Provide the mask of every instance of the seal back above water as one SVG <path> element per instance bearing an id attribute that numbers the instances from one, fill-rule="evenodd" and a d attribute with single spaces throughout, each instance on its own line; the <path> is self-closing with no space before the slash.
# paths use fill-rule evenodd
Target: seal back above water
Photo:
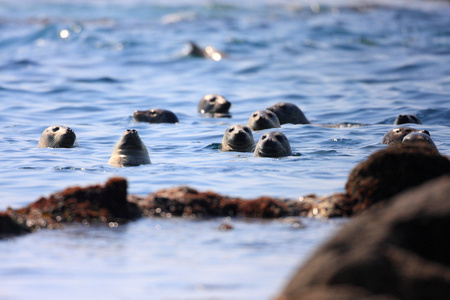
<path id="1" fill-rule="evenodd" d="M 410 123 L 418 124 L 422 124 L 421 120 L 416 116 L 412 115 L 399 115 L 396 119 L 394 123 L 394 125 L 398 125 Z"/>
<path id="2" fill-rule="evenodd" d="M 277 128 L 281 127 L 279 120 L 277 116 L 274 112 L 267 110 L 261 110 L 254 112 L 250 117 L 247 124 L 253 131 L 273 128 Z"/>
<path id="3" fill-rule="evenodd" d="M 253 152 L 255 148 L 255 143 L 252 132 L 248 126 L 242 125 L 233 125 L 228 127 L 225 132 L 223 136 L 222 143 L 222 151 Z"/>
<path id="4" fill-rule="evenodd" d="M 382 144 L 393 145 L 397 144 L 402 143 L 404 137 L 409 134 L 415 132 L 419 132 L 424 133 L 430 136 L 430 133 L 426 130 L 418 130 L 414 128 L 406 127 L 398 127 L 390 130 L 385 134 L 382 140 Z"/>
<path id="5" fill-rule="evenodd" d="M 262 135 L 257 144 L 254 152 L 254 156 L 265 157 L 281 157 L 288 156 L 292 155 L 290 144 L 286 136 L 282 132 L 276 131 L 272 131 Z"/>
<path id="6" fill-rule="evenodd" d="M 285 102 L 279 102 L 266 109 L 274 112 L 277 116 L 281 125 L 289 123 L 296 124 L 310 124 L 310 123 L 299 107 L 294 104 Z"/>
<path id="7" fill-rule="evenodd" d="M 140 111 L 135 111 L 133 115 L 134 120 L 139 121 L 137 122 L 159 123 L 178 123 L 179 121 L 177 117 L 172 111 L 161 109 L 150 109 L 152 110 Z"/>
<path id="8" fill-rule="evenodd" d="M 73 148 L 76 138 L 74 131 L 70 128 L 66 126 L 59 125 L 55 125 L 49 127 L 44 130 L 42 134 L 38 143 L 38 148 Z"/>
<path id="9" fill-rule="evenodd" d="M 198 106 L 198 112 L 204 114 L 228 114 L 231 106 L 231 103 L 224 97 L 220 95 L 216 94 L 209 94 L 205 96 L 199 101 Z"/>
<path id="10" fill-rule="evenodd" d="M 148 152 L 146 147 L 140 138 L 137 131 L 133 129 L 127 129 L 115 147 L 113 153 L 109 159 L 108 164 L 119 166 L 136 166 L 144 164 L 149 164 L 151 163 Z"/>

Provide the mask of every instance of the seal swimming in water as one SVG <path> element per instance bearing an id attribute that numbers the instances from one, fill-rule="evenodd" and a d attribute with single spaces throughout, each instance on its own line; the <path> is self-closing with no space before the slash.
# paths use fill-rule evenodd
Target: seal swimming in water
<path id="1" fill-rule="evenodd" d="M 253 131 L 266 129 L 273 128 L 277 128 L 281 127 L 279 120 L 277 116 L 274 112 L 267 110 L 260 110 L 255 112 L 250 116 L 250 117 L 247 124 Z"/>
<path id="2" fill-rule="evenodd" d="M 134 120 L 139 121 L 137 122 L 159 123 L 178 123 L 179 121 L 176 115 L 172 112 L 168 110 L 158 109 L 150 109 L 152 110 L 140 111 L 135 111 L 133 115 Z"/>
<path id="3" fill-rule="evenodd" d="M 393 145 L 397 144 L 402 142 L 404 137 L 409 134 L 414 132 L 418 132 L 426 134 L 430 137 L 430 133 L 426 130 L 418 130 L 413 128 L 407 127 L 398 127 L 390 130 L 385 134 L 382 140 L 382 144 Z"/>
<path id="4" fill-rule="evenodd" d="M 210 59 L 217 61 L 223 60 L 221 59 L 227 56 L 226 55 L 226 54 L 218 50 L 211 46 L 208 46 L 203 49 L 197 45 L 197 44 L 192 41 L 189 41 L 189 50 L 187 51 L 187 55 L 195 57 L 198 57 Z"/>
<path id="5" fill-rule="evenodd" d="M 225 132 L 223 137 L 221 147 L 222 145 L 222 151 L 253 152 L 255 148 L 255 143 L 252 132 L 248 126 L 242 125 L 233 125 L 228 127 Z"/>
<path id="6" fill-rule="evenodd" d="M 437 148 L 430 136 L 431 135 L 421 132 L 413 132 L 408 134 L 402 139 L 402 143 L 424 143 L 428 144 L 433 147 L 437 149 Z"/>
<path id="7" fill-rule="evenodd" d="M 396 119 L 394 123 L 394 125 L 399 125 L 408 123 L 421 124 L 422 124 L 421 120 L 416 116 L 412 115 L 399 115 Z"/>
<path id="8" fill-rule="evenodd" d="M 231 103 L 224 97 L 220 95 L 216 94 L 210 94 L 206 95 L 199 101 L 198 106 L 198 112 L 204 114 L 216 114 L 219 116 L 223 115 L 227 115 L 230 107 L 231 107 Z"/>
<path id="9" fill-rule="evenodd" d="M 280 125 L 288 123 L 297 124 L 310 124 L 310 123 L 299 107 L 294 104 L 285 102 L 280 102 L 265 109 L 271 111 L 275 113 L 279 119 Z"/>
<path id="10" fill-rule="evenodd" d="M 140 138 L 137 131 L 133 129 L 127 129 L 119 141 L 116 145 L 112 155 L 107 164 L 118 166 L 137 166 L 143 164 L 149 164 L 151 163 L 148 152 L 146 147 Z"/>
<path id="11" fill-rule="evenodd" d="M 290 144 L 286 136 L 282 133 L 278 131 L 272 131 L 262 135 L 257 144 L 254 152 L 254 156 L 263 157 L 281 157 L 288 156 L 292 155 Z"/>
<path id="12" fill-rule="evenodd" d="M 76 135 L 72 129 L 66 126 L 59 125 L 55 125 L 49 127 L 44 130 L 42 134 L 38 143 L 38 148 L 72 148 L 76 139 Z"/>

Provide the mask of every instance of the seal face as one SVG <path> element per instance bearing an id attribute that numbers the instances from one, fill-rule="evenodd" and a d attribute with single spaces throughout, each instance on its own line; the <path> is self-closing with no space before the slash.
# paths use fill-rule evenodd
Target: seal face
<path id="1" fill-rule="evenodd" d="M 159 123 L 178 123 L 179 121 L 176 115 L 172 112 L 168 110 L 158 109 L 150 109 L 152 110 L 140 111 L 135 111 L 133 115 L 134 120 L 139 121 L 137 122 Z"/>
<path id="2" fill-rule="evenodd" d="M 299 124 L 310 124 L 310 123 L 299 107 L 294 104 L 285 102 L 281 102 L 267 108 L 267 110 L 274 112 L 277 116 L 281 125 L 286 123 Z"/>
<path id="3" fill-rule="evenodd" d="M 38 148 L 47 148 L 45 147 L 54 148 L 72 148 L 76 139 L 76 135 L 72 129 L 66 126 L 59 125 L 55 125 L 49 127 L 44 130 L 42 134 L 38 143 Z"/>
<path id="4" fill-rule="evenodd" d="M 254 112 L 250 117 L 247 124 L 253 131 L 258 130 L 260 130 L 272 128 L 277 128 L 281 127 L 280 123 L 277 116 L 274 112 L 267 110 L 261 110 Z"/>
<path id="5" fill-rule="evenodd" d="M 224 97 L 220 95 L 216 94 L 209 94 L 207 95 L 206 95 L 199 101 L 198 106 L 198 112 L 204 114 L 228 114 L 229 108 L 231 107 L 231 103 Z"/>
<path id="6" fill-rule="evenodd" d="M 399 125 L 408 123 L 421 124 L 422 124 L 421 120 L 416 116 L 412 115 L 399 115 L 396 119 L 394 123 L 394 125 Z"/>
<path id="7" fill-rule="evenodd" d="M 407 127 L 397 127 L 399 128 L 394 128 L 388 131 L 384 136 L 382 142 L 382 144 L 393 145 L 398 144 L 402 142 L 404 137 L 409 134 L 415 132 L 420 132 L 426 134 L 430 136 L 430 133 L 426 130 L 418 130 L 413 128 Z"/>
<path id="8" fill-rule="evenodd" d="M 132 129 L 127 129 L 119 141 L 116 145 L 112 155 L 107 164 L 118 166 L 137 166 L 143 164 L 149 164 L 151 163 L 148 152 L 146 147 L 140 138 L 136 130 Z"/>
<path id="9" fill-rule="evenodd" d="M 225 132 L 222 141 L 222 151 L 252 152 L 255 148 L 255 143 L 252 132 L 248 126 L 242 125 L 233 125 L 228 127 Z"/>
<path id="10" fill-rule="evenodd" d="M 421 132 L 413 132 L 408 134 L 403 138 L 402 143 L 424 143 L 428 144 L 437 149 L 437 148 L 430 136 L 428 134 Z"/>
<path id="11" fill-rule="evenodd" d="M 292 155 L 291 147 L 287 138 L 284 134 L 278 131 L 272 131 L 262 135 L 257 144 L 254 152 L 254 156 L 265 157 L 281 157 L 288 156 Z"/>

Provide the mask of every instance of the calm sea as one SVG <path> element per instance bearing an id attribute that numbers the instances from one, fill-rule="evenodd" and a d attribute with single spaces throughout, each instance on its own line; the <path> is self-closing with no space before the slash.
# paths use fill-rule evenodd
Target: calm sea
<path id="1" fill-rule="evenodd" d="M 343 191 L 348 174 L 354 166 L 376 150 L 382 149 L 381 140 L 399 114 L 416 114 L 424 123 L 414 127 L 428 130 L 441 153 L 450 156 L 450 3 L 435 1 L 236 1 L 132 1 L 0 0 L 0 209 L 17 208 L 69 186 L 102 183 L 114 175 L 128 178 L 130 193 L 144 195 L 163 188 L 186 185 L 202 190 L 212 190 L 226 195 L 250 198 L 266 195 L 294 199 L 309 193 L 326 194 Z M 63 230 L 48 230 L 0 242 L 0 299 L 269 299 L 276 295 L 299 265 L 345 221 L 302 219 L 305 228 L 297 228 L 284 222 L 234 219 L 189 220 L 173 219 L 145 219 L 115 228 L 68 226 Z M 290 140 L 295 156 L 279 159 L 253 157 L 251 153 L 222 153 L 216 149 L 227 126 L 234 124 L 245 124 L 252 113 L 281 101 L 296 103 L 311 122 L 317 124 L 347 124 L 341 128 L 286 124 L 280 129 Z M 135 128 L 149 149 L 152 165 L 117 169 L 107 164 L 114 146 L 125 130 Z M 37 149 L 37 143 L 43 130 L 54 124 L 67 125 L 76 132 L 79 147 L 71 149 Z M 208 93 L 222 94 L 232 103 L 231 118 L 207 118 L 197 114 L 197 102 Z M 131 117 L 134 111 L 152 108 L 170 109 L 177 114 L 180 124 L 147 124 L 134 122 Z M 228 53 L 228 58 L 218 61 L 189 57 L 184 54 L 191 40 L 204 47 L 210 45 Z M 224 221 L 233 225 L 234 230 L 222 232 L 216 228 Z M 256 141 L 264 132 L 254 132 Z"/>

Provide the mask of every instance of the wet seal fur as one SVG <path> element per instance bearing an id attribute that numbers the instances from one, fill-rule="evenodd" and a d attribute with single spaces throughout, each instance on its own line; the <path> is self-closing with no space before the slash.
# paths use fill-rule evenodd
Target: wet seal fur
<path id="1" fill-rule="evenodd" d="M 296 124 L 310 124 L 310 123 L 299 107 L 294 104 L 285 102 L 280 102 L 265 109 L 274 112 L 277 116 L 281 125 L 289 123 Z"/>
<path id="2" fill-rule="evenodd" d="M 135 111 L 133 115 L 134 120 L 139 122 L 158 123 L 178 123 L 179 121 L 177 117 L 172 111 L 161 109 L 149 109 L 151 110 L 141 111 Z"/>
<path id="3" fill-rule="evenodd" d="M 276 131 L 272 131 L 262 135 L 257 144 L 254 152 L 254 156 L 263 157 L 283 157 L 292 155 L 290 144 L 286 136 L 282 132 Z"/>
<path id="4" fill-rule="evenodd" d="M 251 115 L 247 123 L 248 127 L 254 131 L 273 128 L 280 128 L 281 126 L 279 120 L 277 116 L 274 112 L 267 110 L 258 110 Z"/>
<path id="5" fill-rule="evenodd" d="M 251 129 L 247 126 L 243 125 L 232 125 L 226 129 L 225 133 L 224 133 L 221 146 L 221 150 L 225 152 L 228 151 L 246 152 L 250 152 L 254 151 L 255 147 L 255 143 Z"/>
<path id="6" fill-rule="evenodd" d="M 211 114 L 220 116 L 223 115 L 227 115 L 231 106 L 231 103 L 224 97 L 220 95 L 216 94 L 209 94 L 207 95 L 206 95 L 199 101 L 198 106 L 198 112 L 204 114 Z"/>
<path id="7" fill-rule="evenodd" d="M 38 143 L 38 148 L 72 148 L 76 139 L 76 135 L 72 129 L 66 126 L 59 125 L 55 125 L 49 127 L 44 130 L 42 134 Z"/>
<path id="8" fill-rule="evenodd" d="M 433 147 L 437 149 L 437 148 L 430 136 L 428 134 L 420 132 L 414 132 L 407 135 L 403 138 L 402 143 L 424 143 L 428 144 Z"/>
<path id="9" fill-rule="evenodd" d="M 127 129 L 120 140 L 117 144 L 110 159 L 109 158 L 108 164 L 119 166 L 136 166 L 144 164 L 149 164 L 151 163 L 148 152 L 146 147 L 140 138 L 137 131 L 133 129 Z"/>
<path id="10" fill-rule="evenodd" d="M 390 130 L 385 134 L 382 140 L 382 144 L 393 145 L 397 144 L 402 143 L 404 137 L 409 134 L 414 132 L 418 132 L 426 134 L 430 136 L 430 133 L 426 130 L 419 130 L 414 128 L 408 127 L 398 127 Z"/>
<path id="11" fill-rule="evenodd" d="M 410 123 L 417 124 L 422 124 L 421 120 L 416 116 L 412 115 L 399 115 L 394 122 L 394 125 L 398 125 Z"/>

